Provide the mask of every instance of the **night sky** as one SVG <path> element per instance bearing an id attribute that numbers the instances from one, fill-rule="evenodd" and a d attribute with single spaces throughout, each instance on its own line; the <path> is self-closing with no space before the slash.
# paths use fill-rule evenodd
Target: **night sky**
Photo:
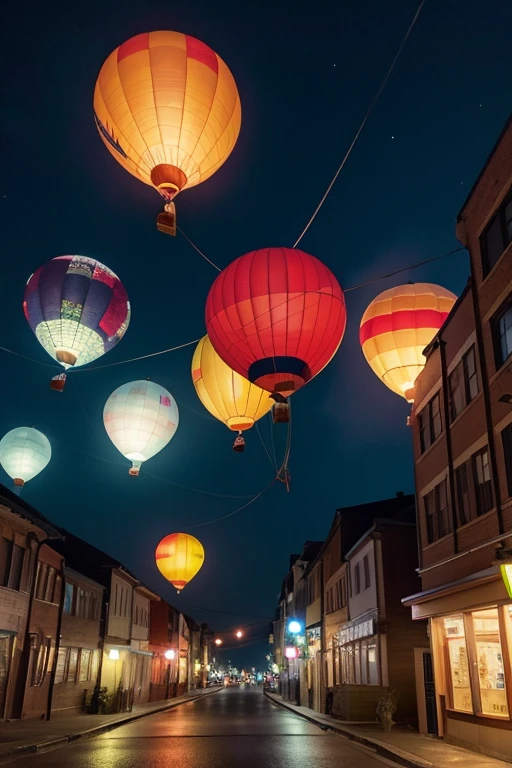
<path id="1" fill-rule="evenodd" d="M 413 17 L 418 3 L 407 0 L 278 1 L 192 0 L 133 2 L 30 2 L 12 3 L 3 12 L 1 227 L 0 344 L 44 363 L 52 363 L 33 335 L 21 312 L 24 286 L 34 269 L 59 254 L 80 254 L 100 259 L 121 277 L 132 303 L 132 320 L 124 340 L 104 358 L 71 375 L 62 395 L 49 390 L 51 369 L 2 352 L 1 434 L 17 426 L 34 426 L 49 436 L 54 454 L 48 468 L 24 488 L 24 498 L 56 522 L 118 558 L 164 598 L 217 629 L 226 630 L 273 615 L 290 552 L 299 552 L 305 540 L 325 537 L 336 508 L 384 498 L 414 489 L 407 404 L 380 383 L 364 361 L 358 342 L 359 320 L 368 303 L 381 291 L 409 280 L 438 282 L 459 295 L 469 273 L 465 252 L 347 294 L 348 324 L 343 344 L 327 370 L 292 398 L 291 493 L 278 483 L 242 513 L 210 526 L 193 528 L 235 510 L 245 501 L 197 492 L 236 496 L 255 495 L 271 481 L 274 472 L 254 429 L 248 433 L 245 454 L 231 452 L 232 434 L 207 414 L 196 397 L 189 375 L 193 346 L 161 356 L 95 371 L 94 366 L 119 361 L 189 342 L 204 335 L 204 301 L 216 273 L 181 236 L 173 239 L 156 232 L 155 218 L 162 205 L 157 193 L 125 172 L 106 151 L 93 122 L 92 99 L 95 78 L 104 59 L 119 44 L 139 32 L 171 28 L 198 37 L 220 54 L 235 75 L 242 102 L 242 130 L 233 154 L 214 177 L 177 198 L 178 225 L 220 267 L 253 248 L 294 244 L 338 166 Z M 455 218 L 508 115 L 510 105 L 512 4 L 497 0 L 428 0 L 382 97 L 338 181 L 300 246 L 329 265 L 345 289 L 456 248 Z M 168 388 L 178 401 L 181 421 L 175 438 L 135 479 L 128 476 L 128 465 L 105 434 L 101 414 L 108 395 L 122 383 L 148 377 Z M 161 536 L 180 530 L 198 535 L 206 549 L 203 570 L 179 598 L 158 573 L 152 555 Z M 251 644 L 228 657 L 239 663 L 261 665 L 267 645 Z M 287 427 L 273 427 L 277 456 L 283 455 Z M 246 618 L 201 611 L 197 607 L 247 614 Z M 264 420 L 260 429 L 270 449 L 270 421 Z M 255 627 L 248 635 L 261 638 L 267 632 Z M 0 468 L 0 481 L 11 483 Z"/>

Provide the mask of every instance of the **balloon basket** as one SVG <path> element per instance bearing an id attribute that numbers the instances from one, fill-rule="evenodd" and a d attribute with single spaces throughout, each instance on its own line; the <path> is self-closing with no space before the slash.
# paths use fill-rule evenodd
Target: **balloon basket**
<path id="1" fill-rule="evenodd" d="M 290 419 L 290 407 L 288 403 L 276 402 L 272 408 L 272 415 L 274 423 L 289 423 Z"/>
<path id="2" fill-rule="evenodd" d="M 62 392 L 65 386 L 66 380 L 66 374 L 62 373 L 53 377 L 50 382 L 50 387 L 52 390 Z"/>
<path id="3" fill-rule="evenodd" d="M 240 433 L 236 438 L 233 444 L 233 451 L 236 452 L 243 452 L 245 448 L 245 441 L 242 435 Z"/>
<path id="4" fill-rule="evenodd" d="M 165 205 L 165 210 L 157 215 L 157 227 L 158 231 L 171 236 L 176 236 L 177 227 L 176 220 L 176 212 L 174 203 L 170 202 Z"/>
<path id="5" fill-rule="evenodd" d="M 128 472 L 130 476 L 134 476 L 135 477 L 139 476 L 140 470 L 140 468 L 139 467 L 135 467 L 131 466 Z"/>

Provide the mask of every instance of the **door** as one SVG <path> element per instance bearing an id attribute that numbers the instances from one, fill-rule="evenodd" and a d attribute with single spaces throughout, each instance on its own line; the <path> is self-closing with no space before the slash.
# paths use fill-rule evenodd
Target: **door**
<path id="1" fill-rule="evenodd" d="M 435 688 L 432 655 L 431 651 L 423 651 L 423 678 L 425 698 L 426 713 L 427 733 L 437 735 L 438 730 L 437 725 L 437 714 Z"/>

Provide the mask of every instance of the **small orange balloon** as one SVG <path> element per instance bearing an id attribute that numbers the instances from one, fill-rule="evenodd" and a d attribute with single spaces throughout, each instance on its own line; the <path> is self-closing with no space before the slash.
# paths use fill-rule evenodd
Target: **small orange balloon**
<path id="1" fill-rule="evenodd" d="M 202 544 L 193 536 L 183 533 L 174 533 L 163 538 L 158 545 L 155 552 L 156 565 L 164 577 L 175 586 L 179 593 L 198 572 L 203 565 L 205 554 Z"/>

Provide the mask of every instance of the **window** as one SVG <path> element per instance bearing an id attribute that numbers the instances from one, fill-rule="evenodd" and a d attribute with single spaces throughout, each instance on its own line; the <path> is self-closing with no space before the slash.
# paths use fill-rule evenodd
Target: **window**
<path id="1" fill-rule="evenodd" d="M 369 638 L 355 641 L 346 645 L 335 647 L 334 650 L 339 650 L 339 654 L 335 654 L 335 664 L 338 656 L 340 662 L 336 676 L 337 683 L 347 684 L 370 685 L 379 685 L 379 678 L 376 639 L 374 636 Z"/>
<path id="2" fill-rule="evenodd" d="M 87 649 L 82 649 L 80 653 L 80 663 L 79 678 L 79 682 L 84 682 L 90 679 L 90 669 L 91 663 L 92 651 Z"/>
<path id="3" fill-rule="evenodd" d="M 463 464 L 455 470 L 455 478 L 457 505 L 458 521 L 459 525 L 464 525 L 471 520 L 471 509 L 468 485 L 467 468 L 466 464 Z"/>
<path id="4" fill-rule="evenodd" d="M 67 661 L 68 655 L 68 648 L 64 647 L 60 647 L 58 652 L 56 670 L 55 679 L 55 683 L 59 683 L 63 682 L 66 676 Z"/>
<path id="5" fill-rule="evenodd" d="M 476 453 L 472 458 L 473 464 L 473 471 L 477 508 L 477 515 L 481 515 L 491 510 L 494 504 L 488 451 L 487 447 Z"/>
<path id="6" fill-rule="evenodd" d="M 32 669 L 31 678 L 31 686 L 40 686 L 44 683 L 44 678 L 48 668 L 48 664 L 51 646 L 51 638 L 45 638 L 39 648 L 33 649 Z"/>
<path id="7" fill-rule="evenodd" d="M 46 585 L 46 581 L 49 565 L 40 561 L 38 564 L 36 580 L 36 589 L 35 594 L 36 598 L 40 600 L 44 600 L 45 591 Z"/>
<path id="8" fill-rule="evenodd" d="M 507 484 L 508 496 L 512 498 L 512 424 L 510 424 L 501 432 L 504 456 Z"/>
<path id="9" fill-rule="evenodd" d="M 444 643 L 447 650 L 448 664 L 448 673 L 450 688 L 450 708 L 455 710 L 469 712 L 473 711 L 470 683 L 470 666 L 466 643 L 464 620 L 462 614 L 452 615 L 441 620 L 444 637 Z"/>
<path id="10" fill-rule="evenodd" d="M 364 588 L 365 590 L 369 588 L 370 586 L 370 574 L 369 559 L 368 555 L 365 555 L 363 559 L 364 581 Z"/>
<path id="11" fill-rule="evenodd" d="M 13 544 L 11 551 L 11 561 L 8 582 L 8 587 L 12 589 L 19 590 L 20 585 L 24 559 L 25 549 L 17 544 Z"/>
<path id="12" fill-rule="evenodd" d="M 450 417 L 452 422 L 478 394 L 478 381 L 476 368 L 475 349 L 473 345 L 465 354 L 452 372 L 449 377 L 450 407 Z"/>
<path id="13" fill-rule="evenodd" d="M 440 395 L 437 393 L 418 416 L 421 453 L 425 452 L 435 441 L 442 432 L 442 424 L 440 408 Z"/>
<path id="14" fill-rule="evenodd" d="M 508 304 L 495 315 L 491 322 L 491 326 L 494 340 L 495 362 L 497 371 L 507 361 L 512 354 L 512 301 L 509 296 Z"/>
<path id="15" fill-rule="evenodd" d="M 100 653 L 98 650 L 94 650 L 92 654 L 91 665 L 90 679 L 95 681 L 97 679 L 99 667 L 99 659 Z"/>
<path id="16" fill-rule="evenodd" d="M 434 488 L 434 489 L 424 496 L 425 523 L 426 523 L 427 540 L 429 544 L 441 538 L 451 532 L 452 528 L 447 499 L 447 484 L 445 479 Z"/>
<path id="17" fill-rule="evenodd" d="M 439 649 L 448 661 L 447 673 L 449 690 L 448 707 L 459 711 L 508 719 L 507 687 L 510 683 L 510 668 L 504 662 L 502 645 L 510 644 L 510 614 L 507 606 L 489 607 L 481 610 L 434 619 L 440 625 L 444 648 Z M 504 637 L 501 631 L 502 626 L 504 630 Z"/>
<path id="18" fill-rule="evenodd" d="M 483 274 L 485 278 L 493 268 L 512 239 L 512 196 L 510 193 L 502 204 L 481 235 L 480 240 Z"/>
<path id="19" fill-rule="evenodd" d="M 67 669 L 67 674 L 66 678 L 68 682 L 76 682 L 77 667 L 78 659 L 78 648 L 70 648 Z"/>
<path id="20" fill-rule="evenodd" d="M 65 588 L 65 594 L 64 601 L 63 612 L 69 615 L 73 615 L 74 609 L 74 585 L 71 583 L 66 583 Z"/>
<path id="21" fill-rule="evenodd" d="M 55 590 L 57 575 L 56 569 L 46 563 L 40 562 L 39 561 L 36 580 L 36 590 L 35 595 L 38 600 L 49 602 L 55 602 Z"/>
<path id="22" fill-rule="evenodd" d="M 481 713 L 499 717 L 508 717 L 508 710 L 505 683 L 505 673 L 499 627 L 498 608 L 492 608 L 471 613 L 472 618 L 475 646 L 475 659 L 477 663 Z"/>
<path id="23" fill-rule="evenodd" d="M 360 566 L 358 562 L 355 566 L 354 571 L 355 593 L 355 594 L 359 594 L 361 590 L 361 585 Z"/>

